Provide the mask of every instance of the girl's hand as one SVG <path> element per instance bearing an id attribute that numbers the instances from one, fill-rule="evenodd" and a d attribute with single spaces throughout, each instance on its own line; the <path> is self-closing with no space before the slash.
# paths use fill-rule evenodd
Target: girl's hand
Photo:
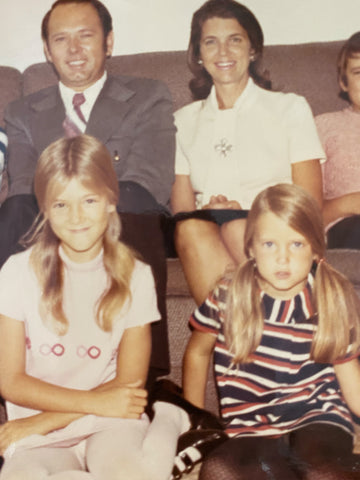
<path id="1" fill-rule="evenodd" d="M 203 206 L 202 209 L 241 209 L 241 206 L 239 202 L 235 200 L 228 200 L 226 196 L 222 195 L 218 195 L 214 196 L 211 196 L 209 203 Z"/>
<path id="2" fill-rule="evenodd" d="M 34 426 L 34 416 L 25 418 L 8 421 L 0 426 L 0 455 L 3 455 L 5 451 L 11 444 L 20 440 L 32 434 L 40 432 L 35 431 Z"/>
<path id="3" fill-rule="evenodd" d="M 131 384 L 118 386 L 112 386 L 103 390 L 94 393 L 97 397 L 99 411 L 95 412 L 100 416 L 125 418 L 134 419 L 139 419 L 144 411 L 147 404 L 147 392 L 144 388 L 139 388 L 140 381 Z"/>

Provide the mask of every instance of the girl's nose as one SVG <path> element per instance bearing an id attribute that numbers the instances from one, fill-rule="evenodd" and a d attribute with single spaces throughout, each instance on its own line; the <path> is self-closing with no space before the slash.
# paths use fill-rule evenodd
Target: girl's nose
<path id="1" fill-rule="evenodd" d="M 289 252 L 287 247 L 280 247 L 278 251 L 277 259 L 279 263 L 284 263 L 288 262 L 289 256 Z"/>
<path id="2" fill-rule="evenodd" d="M 82 210 L 81 206 L 77 205 L 74 205 L 70 208 L 69 213 L 69 220 L 71 223 L 72 224 L 77 224 L 81 222 L 83 214 L 82 215 Z"/>

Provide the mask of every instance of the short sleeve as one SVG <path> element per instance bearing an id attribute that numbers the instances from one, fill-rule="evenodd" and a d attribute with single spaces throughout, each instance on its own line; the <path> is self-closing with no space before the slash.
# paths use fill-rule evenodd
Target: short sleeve
<path id="1" fill-rule="evenodd" d="M 161 317 L 157 307 L 157 298 L 154 279 L 151 269 L 149 266 L 137 260 L 136 262 L 131 283 L 131 302 L 125 314 L 126 324 L 125 328 L 129 328 L 144 325 L 161 319 Z"/>
<path id="2" fill-rule="evenodd" d="M 17 254 L 9 258 L 0 270 L 0 314 L 16 320 L 23 321 L 25 320 L 24 306 L 24 296 L 27 295 L 28 290 L 22 287 L 24 278 L 28 276 L 29 273 L 27 268 L 22 261 L 24 254 Z"/>
<path id="3" fill-rule="evenodd" d="M 176 144 L 175 165 L 175 174 L 178 175 L 190 175 L 190 165 L 188 160 L 184 152 L 181 144 L 181 140 L 178 134 L 177 133 L 176 140 Z"/>
<path id="4" fill-rule="evenodd" d="M 187 119 L 189 107 L 181 109 L 175 113 L 175 124 L 177 129 L 176 138 L 175 168 L 175 174 L 180 175 L 190 175 L 190 167 L 189 160 L 185 154 L 184 149 L 183 142 L 183 138 L 188 138 L 192 133 L 188 132 L 189 126 L 189 119 Z"/>
<path id="5" fill-rule="evenodd" d="M 294 102 L 289 109 L 286 124 L 288 129 L 289 141 L 289 154 L 291 163 L 296 163 L 307 160 L 320 159 L 321 162 L 324 162 L 326 158 L 317 130 L 311 109 L 304 97 L 292 95 Z"/>
<path id="6" fill-rule="evenodd" d="M 225 308 L 225 299 L 227 290 L 227 286 L 225 283 L 221 282 L 208 296 L 202 305 L 199 306 L 194 312 L 189 321 L 191 327 L 202 332 L 218 335 L 222 328 L 223 320 L 223 315 Z"/>
<path id="7" fill-rule="evenodd" d="M 5 166 L 5 157 L 6 149 L 8 142 L 7 137 L 4 130 L 0 127 L 0 187 L 1 189 L 3 171 Z"/>

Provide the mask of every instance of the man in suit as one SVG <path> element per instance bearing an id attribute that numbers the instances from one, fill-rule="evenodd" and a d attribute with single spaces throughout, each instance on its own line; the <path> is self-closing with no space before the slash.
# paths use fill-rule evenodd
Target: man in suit
<path id="1" fill-rule="evenodd" d="M 5 113 L 6 128 L 9 139 L 8 172 L 10 181 L 9 196 L 0 209 L 0 266 L 13 251 L 21 235 L 29 228 L 37 213 L 37 206 L 32 191 L 33 177 L 37 160 L 42 151 L 51 143 L 64 135 L 89 134 L 101 140 L 111 153 L 120 185 L 120 201 L 118 207 L 123 224 L 122 239 L 139 251 L 141 255 L 153 268 L 157 286 L 159 308 L 163 319 L 153 326 L 153 353 L 151 363 L 151 379 L 168 371 L 168 355 L 165 299 L 166 277 L 166 260 L 160 224 L 161 215 L 166 213 L 174 172 L 175 129 L 172 114 L 172 100 L 166 87 L 158 81 L 131 77 L 110 77 L 106 71 L 106 58 L 111 56 L 114 42 L 111 17 L 105 6 L 98 0 L 57 0 L 43 19 L 42 34 L 46 58 L 53 66 L 59 78 L 58 85 L 49 87 L 10 104 Z"/>

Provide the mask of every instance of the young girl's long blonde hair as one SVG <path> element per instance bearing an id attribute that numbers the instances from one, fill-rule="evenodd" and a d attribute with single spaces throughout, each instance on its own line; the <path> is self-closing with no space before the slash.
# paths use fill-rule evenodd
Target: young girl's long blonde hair
<path id="1" fill-rule="evenodd" d="M 256 264 L 250 253 L 258 217 L 267 212 L 271 212 L 280 218 L 291 228 L 298 232 L 308 240 L 317 263 L 312 299 L 314 316 L 317 326 L 312 343 L 311 356 L 316 362 L 333 362 L 346 353 L 348 346 L 352 343 L 352 351 L 356 352 L 360 344 L 360 317 L 359 300 L 349 280 L 324 261 L 326 245 L 321 212 L 314 199 L 301 188 L 295 185 L 281 184 L 268 188 L 259 194 L 254 201 L 247 220 L 244 244 L 247 261 L 237 268 L 229 286 L 225 316 L 225 337 L 236 364 L 247 362 L 260 343 L 264 326 L 264 316 L 257 278 Z"/>
<path id="2" fill-rule="evenodd" d="M 47 326 L 60 335 L 66 334 L 68 327 L 68 322 L 63 309 L 63 289 L 64 273 L 63 264 L 58 252 L 60 241 L 54 233 L 46 216 L 46 211 L 54 196 L 54 191 L 65 187 L 71 179 L 76 178 L 86 187 L 107 197 L 109 205 L 117 205 L 119 194 L 118 182 L 109 152 L 97 139 L 87 135 L 81 135 L 73 138 L 63 138 L 54 142 L 45 149 L 38 160 L 34 180 L 34 190 L 40 212 L 25 240 L 26 246 L 33 245 L 30 260 L 42 290 L 40 305 L 40 313 Z M 98 325 L 105 331 L 111 331 L 114 318 L 130 295 L 130 282 L 135 260 L 133 252 L 124 244 L 119 241 L 121 227 L 119 217 L 116 211 L 109 213 L 109 222 L 103 238 L 104 264 L 108 277 L 108 285 L 98 304 L 96 317 Z"/>

